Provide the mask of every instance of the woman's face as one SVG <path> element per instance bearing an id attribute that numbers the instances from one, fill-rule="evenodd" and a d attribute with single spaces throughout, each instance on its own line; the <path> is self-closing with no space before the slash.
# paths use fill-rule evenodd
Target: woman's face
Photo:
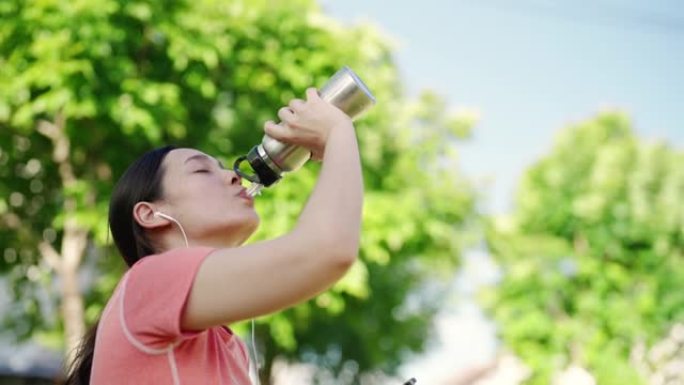
<path id="1" fill-rule="evenodd" d="M 159 204 L 159 211 L 172 216 L 181 223 L 191 243 L 215 246 L 234 246 L 242 243 L 257 229 L 259 218 L 254 208 L 253 199 L 246 194 L 240 178 L 232 169 L 224 169 L 218 160 L 194 149 L 182 148 L 170 151 L 164 159 L 163 198 Z"/>

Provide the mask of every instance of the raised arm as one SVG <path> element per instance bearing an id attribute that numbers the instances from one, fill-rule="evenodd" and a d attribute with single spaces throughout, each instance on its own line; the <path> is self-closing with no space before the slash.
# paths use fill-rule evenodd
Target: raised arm
<path id="1" fill-rule="evenodd" d="M 309 299 L 329 287 L 343 275 L 355 260 L 358 254 L 363 194 L 363 185 L 357 140 L 351 120 L 340 110 L 320 99 L 315 90 L 311 89 L 307 91 L 307 101 L 293 100 L 289 107 L 279 110 L 279 116 L 283 123 L 279 125 L 269 122 L 264 126 L 267 134 L 281 141 L 305 146 L 311 150 L 315 158 L 322 159 L 322 166 L 317 183 L 293 230 L 282 237 L 241 247 L 217 250 L 205 259 L 196 276 L 182 320 L 183 329 L 194 330 L 229 323 L 270 313 Z"/>

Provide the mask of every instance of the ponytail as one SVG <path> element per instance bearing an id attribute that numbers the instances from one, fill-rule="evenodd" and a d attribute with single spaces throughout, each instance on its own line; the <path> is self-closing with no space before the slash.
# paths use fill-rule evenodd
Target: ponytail
<path id="1" fill-rule="evenodd" d="M 99 320 L 85 333 L 80 345 L 77 349 L 75 356 L 68 368 L 64 385 L 89 385 L 90 381 L 91 371 L 94 354 L 96 337 Z"/>

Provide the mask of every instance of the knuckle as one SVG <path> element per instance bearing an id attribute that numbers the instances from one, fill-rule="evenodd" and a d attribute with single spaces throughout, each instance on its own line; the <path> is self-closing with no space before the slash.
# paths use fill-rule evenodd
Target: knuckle
<path id="1" fill-rule="evenodd" d="M 301 99 L 293 99 L 289 102 L 289 106 L 292 108 L 300 107 L 303 102 Z"/>
<path id="2" fill-rule="evenodd" d="M 288 108 L 286 107 L 282 107 L 284 108 L 279 109 L 277 114 L 281 121 L 290 121 L 293 117 L 292 111 Z"/>

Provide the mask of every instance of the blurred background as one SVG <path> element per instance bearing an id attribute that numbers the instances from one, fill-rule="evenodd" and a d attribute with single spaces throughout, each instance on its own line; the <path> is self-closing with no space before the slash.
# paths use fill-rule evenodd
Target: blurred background
<path id="1" fill-rule="evenodd" d="M 0 384 L 59 384 L 62 366 L 86 328 L 96 320 L 125 268 L 109 238 L 106 217 L 111 188 L 126 167 L 147 149 L 169 143 L 198 148 L 230 163 L 261 140 L 263 121 L 275 118 L 277 109 L 310 86 L 321 86 L 340 66 L 350 65 L 373 91 L 379 103 L 357 123 L 366 189 L 360 259 L 342 281 L 316 299 L 255 322 L 263 384 L 401 384 L 412 376 L 421 384 L 684 384 L 684 134 L 684 6 L 676 1 L 601 1 L 479 0 L 392 2 L 346 0 L 240 1 L 4 0 L 0 2 L 0 198 Z M 318 165 L 310 164 L 265 191 L 256 204 L 263 223 L 253 242 L 289 231 L 316 179 Z M 249 323 L 233 326 L 248 341 Z"/>

